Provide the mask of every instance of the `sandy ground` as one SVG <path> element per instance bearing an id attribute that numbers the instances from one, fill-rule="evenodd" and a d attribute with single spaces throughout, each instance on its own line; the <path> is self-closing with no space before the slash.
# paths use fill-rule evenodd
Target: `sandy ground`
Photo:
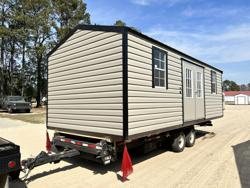
<path id="1" fill-rule="evenodd" d="M 214 127 L 197 127 L 198 132 L 195 146 L 191 148 L 187 148 L 181 153 L 175 153 L 161 149 L 146 155 L 132 157 L 134 165 L 134 173 L 128 177 L 129 180 L 123 183 L 117 174 L 121 174 L 120 169 L 120 162 L 115 163 L 108 166 L 104 166 L 91 162 L 76 158 L 53 165 L 49 164 L 33 170 L 26 181 L 11 183 L 11 187 L 15 187 L 22 188 L 26 187 L 33 188 L 54 188 L 71 187 L 75 188 L 80 187 L 159 187 L 230 187 L 234 188 L 239 187 L 250 187 L 250 106 L 226 106 L 225 115 L 223 118 L 214 121 Z M 30 155 L 36 155 L 41 149 L 45 149 L 45 125 L 31 124 L 5 119 L 0 119 L 0 136 L 13 141 L 21 146 L 22 158 L 30 157 Z"/>

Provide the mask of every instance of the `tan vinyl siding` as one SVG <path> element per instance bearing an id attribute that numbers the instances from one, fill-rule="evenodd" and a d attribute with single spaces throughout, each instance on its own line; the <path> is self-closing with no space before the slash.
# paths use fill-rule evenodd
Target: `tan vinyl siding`
<path id="1" fill-rule="evenodd" d="M 128 106 L 129 136 L 172 126 L 177 126 L 182 124 L 182 94 L 180 93 L 182 85 L 181 80 L 181 62 L 179 56 L 169 51 L 162 49 L 168 53 L 168 89 L 164 88 L 152 88 L 152 46 L 158 47 L 149 42 L 131 34 L 128 34 Z"/>
<path id="2" fill-rule="evenodd" d="M 222 77 L 221 73 L 212 69 L 208 67 L 205 67 L 205 101 L 206 117 L 207 119 L 216 117 L 221 116 L 223 115 L 222 98 Z M 211 70 L 212 70 L 216 72 L 216 90 L 217 90 L 216 94 L 212 94 L 211 91 Z"/>
<path id="3" fill-rule="evenodd" d="M 123 107 L 122 102 L 122 35 L 118 33 L 112 32 L 94 31 L 86 30 L 80 31 L 78 30 L 64 43 L 53 53 L 49 59 L 49 66 L 48 103 L 48 124 L 49 128 L 58 129 L 70 129 L 75 131 L 92 132 L 94 136 L 96 132 L 99 133 L 119 136 L 123 136 L 122 111 Z"/>

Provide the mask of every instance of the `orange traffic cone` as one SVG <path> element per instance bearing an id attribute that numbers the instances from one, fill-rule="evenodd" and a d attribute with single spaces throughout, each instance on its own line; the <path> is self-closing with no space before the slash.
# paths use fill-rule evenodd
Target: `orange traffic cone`
<path id="1" fill-rule="evenodd" d="M 121 170 L 123 174 L 122 176 L 122 180 L 125 181 L 128 176 L 133 172 L 133 168 L 130 156 L 129 155 L 126 145 L 124 145 L 123 157 L 122 162 Z"/>
<path id="2" fill-rule="evenodd" d="M 49 152 L 51 152 L 51 142 L 49 136 L 48 131 L 46 131 L 46 150 Z"/>

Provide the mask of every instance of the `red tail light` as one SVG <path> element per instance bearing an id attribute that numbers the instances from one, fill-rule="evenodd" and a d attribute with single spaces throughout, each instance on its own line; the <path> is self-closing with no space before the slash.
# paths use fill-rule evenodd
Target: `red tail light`
<path id="1" fill-rule="evenodd" d="M 69 139 L 65 139 L 66 144 L 67 143 L 70 143 L 72 141 Z"/>
<path id="2" fill-rule="evenodd" d="M 94 149 L 92 148 L 96 148 L 96 145 L 94 144 L 88 144 L 88 147 Z"/>
<path id="3" fill-rule="evenodd" d="M 14 161 L 10 161 L 8 164 L 9 169 L 10 168 L 14 168 L 16 166 L 16 162 Z"/>
<path id="4" fill-rule="evenodd" d="M 79 141 L 75 143 L 78 145 L 82 145 L 82 142 Z"/>

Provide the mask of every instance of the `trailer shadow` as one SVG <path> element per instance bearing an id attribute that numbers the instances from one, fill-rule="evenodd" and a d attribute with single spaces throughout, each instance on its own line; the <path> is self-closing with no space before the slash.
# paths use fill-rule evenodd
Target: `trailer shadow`
<path id="1" fill-rule="evenodd" d="M 57 168 L 52 170 L 47 171 L 33 175 L 26 179 L 26 181 L 25 181 L 27 184 L 30 183 L 30 182 L 40 178 L 46 176 L 62 171 L 65 171 L 70 170 L 77 167 L 78 166 L 74 164 L 70 164 L 70 165 L 62 167 Z"/>
<path id="2" fill-rule="evenodd" d="M 213 132 L 209 132 L 201 130 L 196 130 L 196 139 L 202 138 L 200 139 L 204 140 L 205 140 L 205 139 L 214 137 L 216 134 Z"/>
<path id="3" fill-rule="evenodd" d="M 120 155 L 119 158 L 117 161 L 105 166 L 96 162 L 84 159 L 78 156 L 79 157 L 75 157 L 68 159 L 64 160 L 67 162 L 83 168 L 85 168 L 93 172 L 94 176 L 95 174 L 99 174 L 103 175 L 109 172 L 112 172 L 116 174 L 117 178 L 119 181 L 123 181 L 122 178 L 122 177 L 119 172 L 121 169 L 121 162 L 122 160 Z M 130 156 L 132 159 L 133 165 L 137 165 L 136 164 L 144 161 L 154 157 L 163 153 L 170 150 L 167 150 L 163 148 L 160 148 L 156 150 L 146 154 L 138 153 L 138 151 L 134 150 L 130 150 L 129 152 Z M 130 179 L 126 179 L 127 182 Z"/>
<path id="4" fill-rule="evenodd" d="M 239 144 L 232 146 L 234 152 L 236 164 L 237 165 L 238 173 L 240 178 L 241 186 L 243 188 L 249 188 L 250 186 L 250 149 L 250 140 L 247 141 Z"/>
<path id="5" fill-rule="evenodd" d="M 121 153 L 118 157 L 119 158 L 117 161 L 110 164 L 106 166 L 100 164 L 90 160 L 83 159 L 79 156 L 64 160 L 67 162 L 71 164 L 85 168 L 93 172 L 93 174 L 101 174 L 103 175 L 109 172 L 113 172 L 117 174 L 117 179 L 122 182 L 122 178 L 119 172 L 121 169 Z M 146 154 L 144 154 L 138 151 L 138 149 L 130 150 L 129 149 L 129 153 L 132 159 L 133 165 L 135 165 L 149 159 L 161 154 L 165 152 L 171 151 L 171 150 L 170 146 L 166 145 L 165 145 L 155 150 L 150 152 Z M 215 133 L 206 131 L 196 130 L 196 139 L 202 139 L 215 136 Z"/>
<path id="6" fill-rule="evenodd" d="M 19 180 L 21 179 L 17 180 L 11 181 L 9 185 L 10 188 L 27 188 L 29 183 L 45 176 L 46 176 L 62 171 L 70 170 L 77 167 L 77 165 L 71 164 L 70 165 L 62 167 L 57 168 L 52 170 L 41 172 L 43 173 L 39 173 L 31 176 L 24 180 Z"/>
<path id="7" fill-rule="evenodd" d="M 121 168 L 121 153 L 117 161 L 105 166 L 93 161 L 84 159 L 78 156 L 71 158 L 63 160 L 70 164 L 69 165 L 40 173 L 31 176 L 26 179 L 25 181 L 11 182 L 10 187 L 11 188 L 27 188 L 27 185 L 31 182 L 43 177 L 46 176 L 62 171 L 66 171 L 81 166 L 79 167 L 85 168 L 93 172 L 93 174 L 101 174 L 103 175 L 109 172 L 114 172 L 116 175 L 118 180 L 122 182 L 122 178 L 119 172 Z M 165 145 L 153 151 L 146 154 L 144 154 L 138 151 L 138 149 L 129 150 L 130 155 L 133 160 L 133 165 L 135 165 L 149 159 L 168 151 L 171 151 L 170 147 L 166 145 Z M 216 135 L 214 134 L 215 133 L 198 130 L 196 132 L 196 138 L 199 139 L 203 139 L 207 137 L 207 136 Z M 129 181 L 129 178 L 125 180 Z"/>
<path id="8" fill-rule="evenodd" d="M 11 181 L 9 184 L 9 188 L 28 188 L 26 183 L 24 181 L 20 180 L 14 180 L 16 181 Z"/>

